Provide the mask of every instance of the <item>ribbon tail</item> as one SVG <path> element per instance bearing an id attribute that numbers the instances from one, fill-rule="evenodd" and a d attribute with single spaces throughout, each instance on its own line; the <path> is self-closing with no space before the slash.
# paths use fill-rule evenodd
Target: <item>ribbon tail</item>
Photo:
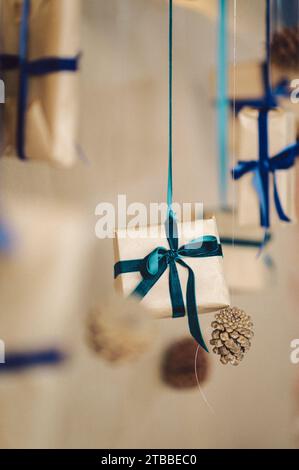
<path id="1" fill-rule="evenodd" d="M 269 209 L 266 198 L 259 170 L 254 171 L 253 181 L 253 185 L 256 192 L 258 196 L 260 207 L 261 219 L 261 223 L 262 227 L 269 228 Z"/>
<path id="2" fill-rule="evenodd" d="M 187 269 L 189 274 L 188 278 L 187 287 L 187 308 L 188 320 L 190 332 L 193 337 L 200 346 L 207 352 L 209 352 L 208 348 L 203 337 L 200 326 L 198 316 L 195 288 L 195 278 L 193 270 L 182 260 L 178 260 L 177 262 Z"/>
<path id="3" fill-rule="evenodd" d="M 177 318 L 184 317 L 186 313 L 183 296 L 181 286 L 177 269 L 175 262 L 171 262 L 169 265 L 169 289 L 172 306 L 173 318 Z"/>
<path id="4" fill-rule="evenodd" d="M 287 222 L 291 222 L 290 218 L 286 215 L 283 209 L 280 199 L 278 191 L 277 183 L 277 179 L 275 173 L 275 171 L 273 175 L 274 189 L 274 196 L 275 206 L 280 220 Z"/>
<path id="5" fill-rule="evenodd" d="M 263 240 L 261 242 L 259 246 L 259 249 L 257 254 L 257 258 L 259 259 L 264 251 L 265 248 L 269 240 L 269 236 L 270 236 L 268 229 L 265 229 Z"/>
<path id="6" fill-rule="evenodd" d="M 118 261 L 114 266 L 114 279 L 116 279 L 119 275 L 133 272 L 137 272 L 140 271 L 140 267 L 142 260 L 138 259 L 139 260 Z"/>

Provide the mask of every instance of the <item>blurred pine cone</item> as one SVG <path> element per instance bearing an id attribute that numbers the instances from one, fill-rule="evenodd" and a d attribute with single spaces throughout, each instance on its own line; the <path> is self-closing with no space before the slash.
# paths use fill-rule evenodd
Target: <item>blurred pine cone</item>
<path id="1" fill-rule="evenodd" d="M 281 68 L 288 70 L 293 70 L 299 68 L 299 27 L 293 27 L 291 28 L 285 28 L 279 31 L 276 31 L 273 35 L 271 46 L 271 59 L 273 64 Z"/>
<path id="2" fill-rule="evenodd" d="M 129 362 L 137 359 L 150 349 L 154 342 L 157 332 L 154 321 L 145 309 L 135 299 L 119 297 L 115 294 L 105 300 L 103 300 L 101 306 L 96 308 L 91 311 L 87 319 L 87 341 L 92 350 L 110 363 L 120 363 Z"/>
<path id="3" fill-rule="evenodd" d="M 210 344 L 214 346 L 213 351 L 216 354 L 220 355 L 220 361 L 225 365 L 229 363 L 236 366 L 241 362 L 245 354 L 249 349 L 251 345 L 250 339 L 255 335 L 252 330 L 253 324 L 249 316 L 243 311 L 235 307 L 233 308 L 229 307 L 224 309 L 215 316 L 216 321 L 212 323 L 213 332 Z"/>
<path id="4" fill-rule="evenodd" d="M 166 351 L 162 363 L 162 368 L 161 372 L 163 381 L 170 386 L 177 389 L 185 389 L 192 388 L 197 386 L 197 379 L 200 384 L 206 381 L 208 375 L 209 369 L 208 355 L 203 349 L 198 347 L 197 343 L 192 338 L 188 337 L 177 341 L 170 345 Z M 197 377 L 196 379 L 195 367 L 196 367 Z"/>

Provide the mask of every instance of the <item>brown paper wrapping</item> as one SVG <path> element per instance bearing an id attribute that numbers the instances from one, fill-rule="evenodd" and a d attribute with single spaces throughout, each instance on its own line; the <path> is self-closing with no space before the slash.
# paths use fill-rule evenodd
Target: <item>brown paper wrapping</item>
<path id="1" fill-rule="evenodd" d="M 229 305 L 230 303 L 229 295 L 223 273 L 223 265 L 222 257 L 213 257 L 209 258 L 186 258 L 187 263 L 194 271 L 196 282 L 196 296 L 200 313 L 218 310 Z M 115 262 L 122 260 L 137 259 L 142 259 L 154 249 L 159 246 L 169 247 L 164 227 L 151 227 L 153 233 L 149 235 L 147 226 L 144 228 L 127 230 L 123 229 L 117 231 L 115 241 Z M 145 307 L 149 309 L 156 318 L 172 317 L 172 312 L 169 291 L 168 276 L 166 272 L 153 287 L 142 301 Z M 193 223 L 187 222 L 178 224 L 180 246 L 194 239 L 204 235 L 215 235 L 219 240 L 215 218 L 206 220 L 199 220 Z M 131 293 L 142 279 L 140 273 L 129 273 L 118 277 L 117 282 L 117 286 L 126 297 Z M 188 273 L 183 267 L 177 265 L 183 293 L 186 292 Z"/>
<path id="2" fill-rule="evenodd" d="M 269 112 L 268 128 L 269 130 L 269 153 L 272 157 L 277 153 L 296 141 L 295 118 L 293 114 L 279 108 Z M 247 160 L 258 159 L 258 110 L 247 107 L 242 110 L 239 115 L 239 143 L 238 160 Z M 260 213 L 258 197 L 252 183 L 253 173 L 248 173 L 241 178 L 236 184 L 238 185 L 238 220 L 240 225 L 252 225 L 256 226 L 260 224 Z M 276 172 L 277 184 L 279 194 L 282 205 L 287 215 L 292 221 L 296 221 L 295 188 L 295 167 L 287 170 L 280 170 Z M 275 207 L 273 195 L 273 175 L 270 173 L 270 213 L 271 225 L 276 224 L 279 220 Z"/>
<path id="3" fill-rule="evenodd" d="M 236 65 L 236 69 L 232 64 L 229 68 L 229 84 L 228 95 L 232 100 L 235 95 L 235 99 L 258 99 L 262 97 L 264 93 L 264 89 L 262 73 L 262 64 L 257 62 L 251 62 L 247 63 L 240 63 Z M 275 66 L 271 66 L 271 80 L 274 88 L 281 80 L 286 79 L 292 81 L 292 79 L 298 78 L 298 72 L 293 72 L 291 71 L 287 73 Z M 296 116 L 297 134 L 299 136 L 299 104 L 292 103 L 290 97 L 279 97 L 280 106 L 293 112 Z M 214 89 L 216 89 L 216 85 L 214 85 Z M 215 76 L 213 80 L 214 82 L 216 77 Z"/>
<path id="4" fill-rule="evenodd" d="M 85 230 L 86 222 L 85 216 L 73 206 L 52 203 L 44 201 L 22 200 L 12 198 L 6 201 L 10 219 L 11 228 L 14 238 L 14 250 L 11 255 L 1 259 L 0 268 L 0 288 L 1 304 L 0 321 L 1 327 L 0 338 L 4 340 L 7 350 L 28 350 L 56 346 L 68 347 L 73 323 L 73 316 L 81 301 L 81 274 L 84 270 L 89 259 L 90 239 Z"/>
<path id="5" fill-rule="evenodd" d="M 25 154 L 28 159 L 50 161 L 61 166 L 70 166 L 77 158 L 75 141 L 77 132 L 78 110 L 78 73 L 70 72 L 59 72 L 40 77 L 30 77 L 29 84 L 26 118 Z M 80 0 L 31 0 L 31 11 L 29 23 L 29 45 L 28 60 L 32 60 L 45 57 L 73 57 L 78 55 L 80 48 L 79 42 L 80 26 Z M 4 74 L 6 86 L 5 125 L 5 132 L 4 139 L 5 145 L 4 156 L 16 156 L 16 127 L 17 105 L 18 75 L 17 71 L 11 71 Z M 18 54 L 19 29 L 22 0 L 1 0 L 2 18 L 0 26 L 3 34 L 3 53 Z"/>
<path id="6" fill-rule="evenodd" d="M 216 18 L 217 16 L 217 11 L 218 7 L 217 2 L 216 0 L 208 0 L 210 1 L 202 0 L 174 0 L 174 4 L 179 6 L 182 7 L 194 10 L 200 13 L 205 15 L 210 18 Z"/>
<path id="7" fill-rule="evenodd" d="M 264 261 L 263 257 L 258 257 L 258 247 L 242 246 L 233 243 L 231 244 L 222 244 L 224 265 L 224 273 L 229 289 L 235 292 L 251 292 L 263 289 L 269 279 L 269 270 Z M 233 240 L 237 239 L 260 243 L 262 242 L 264 235 L 263 229 L 259 227 L 242 227 L 237 224 L 237 214 L 231 211 L 223 211 L 215 213 L 220 236 L 220 240 L 226 238 Z"/>
<path id="8" fill-rule="evenodd" d="M 262 64 L 257 62 L 245 62 L 243 63 L 238 63 L 235 68 L 232 64 L 229 67 L 229 78 L 228 95 L 230 99 L 254 99 L 259 99 L 263 96 L 264 90 L 262 74 Z M 239 135 L 238 128 L 239 124 L 238 119 L 234 119 L 234 115 L 231 111 L 229 118 L 228 128 L 229 136 L 229 147 L 232 153 L 235 154 L 239 145 Z M 292 103 L 290 97 L 279 97 L 279 103 L 282 108 L 293 112 L 296 119 L 296 133 L 299 137 L 299 104 Z M 298 73 L 290 71 L 287 73 L 275 66 L 271 66 L 271 80 L 274 87 L 277 84 L 283 79 L 293 80 Z M 212 99 L 215 99 L 216 93 L 216 71 L 211 74 L 212 91 Z"/>

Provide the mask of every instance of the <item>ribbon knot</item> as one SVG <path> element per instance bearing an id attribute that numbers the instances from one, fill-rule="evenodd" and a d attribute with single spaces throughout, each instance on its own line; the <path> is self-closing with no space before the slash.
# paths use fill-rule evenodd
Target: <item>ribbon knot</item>
<path id="1" fill-rule="evenodd" d="M 270 159 L 265 159 L 260 162 L 261 171 L 269 172 L 270 171 L 272 172 L 277 171 L 275 169 L 270 166 Z"/>
<path id="2" fill-rule="evenodd" d="M 215 236 L 206 236 L 200 237 L 178 248 L 178 238 L 173 234 L 177 234 L 177 225 L 174 217 L 171 213 L 165 226 L 169 226 L 169 220 L 173 229 L 167 238 L 170 249 L 163 247 L 157 247 L 143 259 L 122 261 L 115 264 L 114 269 L 114 274 L 115 278 L 122 274 L 136 272 L 140 272 L 142 279 L 131 295 L 136 295 L 143 299 L 168 268 L 169 272 L 169 291 L 172 308 L 172 314 L 173 318 L 183 317 L 187 313 L 190 332 L 196 341 L 208 352 L 208 349 L 203 338 L 199 324 L 196 297 L 195 288 L 195 276 L 191 267 L 187 264 L 183 258 L 200 258 L 218 256 L 222 256 L 222 249 L 220 244 Z M 188 275 L 186 297 L 186 307 L 183 295 L 177 265 L 179 265 L 188 271 Z"/>
<path id="3" fill-rule="evenodd" d="M 167 261 L 169 265 L 172 262 L 176 261 L 179 257 L 178 250 L 174 250 L 172 249 L 168 251 L 166 255 L 167 257 Z"/>

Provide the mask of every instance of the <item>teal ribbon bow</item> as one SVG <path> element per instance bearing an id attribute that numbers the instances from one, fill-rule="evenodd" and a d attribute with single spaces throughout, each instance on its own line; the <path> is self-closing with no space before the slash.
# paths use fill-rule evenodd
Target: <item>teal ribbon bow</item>
<path id="1" fill-rule="evenodd" d="M 204 236 L 196 239 L 187 244 L 180 247 L 178 242 L 176 221 L 171 212 L 165 226 L 170 228 L 167 238 L 170 249 L 163 247 L 157 247 L 143 259 L 121 261 L 115 264 L 114 271 L 115 278 L 125 273 L 140 272 L 142 279 L 131 295 L 137 296 L 143 299 L 152 288 L 156 284 L 168 268 L 169 270 L 169 291 L 172 308 L 172 314 L 173 318 L 185 317 L 187 311 L 190 332 L 193 337 L 203 349 L 208 350 L 202 334 L 198 318 L 198 314 L 195 287 L 195 276 L 191 267 L 185 262 L 183 258 L 202 258 L 218 256 L 222 256 L 222 249 L 216 237 L 212 236 Z M 179 275 L 177 268 L 177 264 L 188 270 L 188 276 L 186 296 L 186 308 L 184 301 Z"/>

